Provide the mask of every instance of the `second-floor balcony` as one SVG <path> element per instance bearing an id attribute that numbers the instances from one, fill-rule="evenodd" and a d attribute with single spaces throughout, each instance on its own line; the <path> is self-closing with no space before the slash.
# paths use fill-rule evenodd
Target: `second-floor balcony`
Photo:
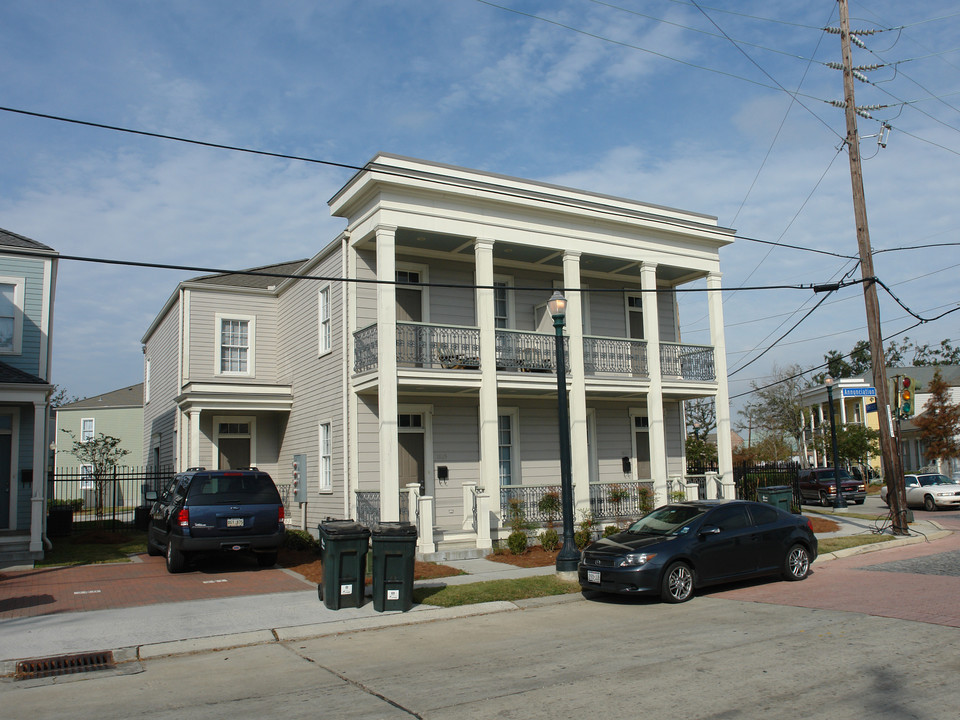
<path id="1" fill-rule="evenodd" d="M 400 366 L 458 371 L 480 369 L 480 332 L 478 328 L 405 322 L 397 322 L 397 361 Z M 589 376 L 628 376 L 642 378 L 648 377 L 647 344 L 644 340 L 585 336 L 583 342 L 585 373 Z M 513 330 L 497 329 L 496 334 L 496 362 L 498 371 L 513 372 L 556 373 L 555 335 Z M 713 347 L 672 343 L 660 343 L 661 373 L 663 377 L 710 382 L 716 379 Z M 373 324 L 354 333 L 354 372 L 361 373 L 376 369 L 378 349 L 377 326 Z M 565 346 L 569 349 L 569 338 L 564 337 Z"/>

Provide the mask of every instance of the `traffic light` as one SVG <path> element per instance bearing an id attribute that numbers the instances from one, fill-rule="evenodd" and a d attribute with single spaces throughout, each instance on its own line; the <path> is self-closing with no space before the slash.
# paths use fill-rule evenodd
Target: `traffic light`
<path id="1" fill-rule="evenodd" d="M 915 385 L 912 379 L 908 376 L 903 376 L 899 382 L 899 406 L 901 417 L 909 417 L 914 415 L 915 411 Z"/>

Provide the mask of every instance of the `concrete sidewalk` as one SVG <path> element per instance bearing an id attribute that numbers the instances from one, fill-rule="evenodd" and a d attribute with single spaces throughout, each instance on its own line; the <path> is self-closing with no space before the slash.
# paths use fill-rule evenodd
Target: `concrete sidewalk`
<path id="1" fill-rule="evenodd" d="M 315 587 L 294 572 L 283 570 L 300 590 L 145 605 L 134 607 L 58 613 L 0 620 L 0 676 L 11 674 L 16 660 L 82 652 L 125 649 L 124 657 L 134 659 L 326 635 L 371 628 L 515 610 L 532 603 L 575 601 L 583 599 L 579 594 L 514 603 L 502 602 L 446 609 L 417 604 L 408 612 L 376 612 L 369 600 L 363 607 L 329 610 L 318 598 Z M 553 574 L 554 567 L 521 568 L 480 558 L 445 563 L 468 574 L 415 582 L 416 586 L 443 586 Z M 838 556 L 874 551 L 951 534 L 933 522 L 922 521 L 910 526 L 919 532 L 912 537 L 841 552 Z M 841 525 L 841 530 L 818 537 L 873 533 L 873 522 L 844 516 L 829 516 Z M 817 562 L 825 562 L 834 556 L 821 556 Z"/>

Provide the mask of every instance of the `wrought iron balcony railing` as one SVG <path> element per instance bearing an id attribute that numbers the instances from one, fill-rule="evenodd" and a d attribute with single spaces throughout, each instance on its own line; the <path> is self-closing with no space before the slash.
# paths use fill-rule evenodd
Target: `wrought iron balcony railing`
<path id="1" fill-rule="evenodd" d="M 585 373 L 590 374 L 611 373 L 644 376 L 648 376 L 646 349 L 645 341 L 631 339 L 584 336 L 584 359 Z"/>
<path id="2" fill-rule="evenodd" d="M 661 372 L 664 377 L 679 377 L 685 380 L 712 381 L 716 379 L 716 372 L 713 347 L 708 346 L 685 345 L 673 343 L 660 343 Z"/>
<path id="3" fill-rule="evenodd" d="M 463 370 L 474 370 L 480 368 L 480 334 L 478 328 L 418 323 L 398 322 L 397 327 L 397 362 L 405 367 Z M 498 371 L 541 373 L 555 374 L 556 370 L 555 336 L 551 334 L 502 329 L 496 330 L 496 362 Z M 587 375 L 610 374 L 644 377 L 649 375 L 646 341 L 633 339 L 586 336 L 583 340 L 585 371 Z M 716 372 L 713 347 L 707 346 L 660 343 L 661 372 L 663 376 L 699 381 L 712 381 L 716 379 Z M 377 368 L 377 327 L 376 323 L 354 332 L 354 372 L 361 373 Z M 569 338 L 564 337 L 568 371 L 569 372 Z"/>

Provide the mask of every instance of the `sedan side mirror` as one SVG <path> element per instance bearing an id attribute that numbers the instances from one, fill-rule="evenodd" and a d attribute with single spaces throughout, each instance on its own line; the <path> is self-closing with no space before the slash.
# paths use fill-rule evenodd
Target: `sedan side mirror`
<path id="1" fill-rule="evenodd" d="M 701 529 L 699 534 L 702 536 L 720 534 L 721 531 L 720 528 L 714 525 L 704 525 Z"/>

